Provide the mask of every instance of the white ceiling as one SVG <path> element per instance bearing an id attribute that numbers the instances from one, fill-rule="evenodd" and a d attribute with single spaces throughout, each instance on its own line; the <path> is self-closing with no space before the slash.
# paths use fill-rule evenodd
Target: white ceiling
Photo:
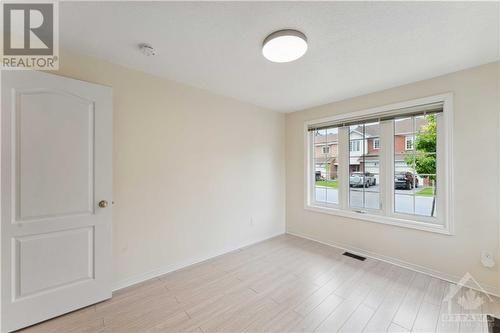
<path id="1" fill-rule="evenodd" d="M 160 76 L 275 110 L 289 112 L 436 76 L 500 59 L 499 22 L 499 2 L 252 2 L 63 2 L 60 5 L 60 32 L 61 46 Z M 310 48 L 303 58 L 291 63 L 280 64 L 268 62 L 261 54 L 261 43 L 268 34 L 283 28 L 294 28 L 307 34 Z M 139 52 L 137 45 L 143 42 L 151 43 L 157 50 L 157 57 L 146 57 Z"/>

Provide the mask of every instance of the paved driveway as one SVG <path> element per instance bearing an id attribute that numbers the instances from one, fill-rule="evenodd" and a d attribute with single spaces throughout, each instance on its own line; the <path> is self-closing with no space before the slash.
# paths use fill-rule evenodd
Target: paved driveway
<path id="1" fill-rule="evenodd" d="M 415 190 L 395 190 L 395 211 L 401 213 L 415 214 L 420 215 L 431 216 L 433 198 L 429 196 L 412 196 Z M 380 205 L 379 202 L 379 186 L 377 185 L 365 189 L 361 188 L 350 188 L 350 199 L 351 207 L 356 208 L 367 208 L 378 209 Z M 338 203 L 338 189 L 320 186 L 316 186 L 316 200 L 319 202 Z M 365 205 L 362 204 L 364 199 Z"/>

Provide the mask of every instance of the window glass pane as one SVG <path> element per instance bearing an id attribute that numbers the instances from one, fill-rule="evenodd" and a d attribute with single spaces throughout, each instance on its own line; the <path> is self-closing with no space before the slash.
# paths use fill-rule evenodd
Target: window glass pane
<path id="1" fill-rule="evenodd" d="M 331 182 L 326 188 L 326 202 L 329 203 L 334 204 L 338 204 L 338 190 L 337 181 L 331 181 Z"/>
<path id="2" fill-rule="evenodd" d="M 330 142 L 337 142 L 338 140 L 338 128 L 334 127 L 336 128 L 329 128 L 325 129 L 327 136 L 327 141 Z"/>
<path id="3" fill-rule="evenodd" d="M 326 131 L 325 129 L 321 129 L 314 132 L 314 140 L 315 144 L 323 144 L 327 142 L 326 137 Z"/>
<path id="4" fill-rule="evenodd" d="M 418 183 L 418 187 L 415 191 L 415 214 L 419 215 L 428 216 L 436 216 L 436 202 L 435 175 L 417 175 Z"/>
<path id="5" fill-rule="evenodd" d="M 350 188 L 349 195 L 349 199 L 350 207 L 353 208 L 364 208 L 363 201 L 364 201 L 363 190 L 361 189 L 354 188 Z"/>
<path id="6" fill-rule="evenodd" d="M 437 158 L 436 153 L 422 153 L 416 152 L 414 155 L 414 167 L 418 173 L 423 174 L 436 174 L 436 164 Z"/>
<path id="7" fill-rule="evenodd" d="M 402 194 L 400 193 L 395 193 L 395 201 L 394 203 L 395 207 L 395 211 L 399 213 L 412 214 L 413 214 L 414 210 L 413 203 L 414 199 L 413 195 Z"/>
<path id="8" fill-rule="evenodd" d="M 372 123 L 366 123 L 364 126 L 365 134 L 367 138 L 376 138 L 380 137 L 380 127 L 379 122 L 374 122 Z"/>
<path id="9" fill-rule="evenodd" d="M 400 135 L 412 134 L 414 132 L 413 129 L 413 120 L 410 116 L 405 118 L 398 118 L 394 120 L 394 128 L 395 134 Z"/>
<path id="10" fill-rule="evenodd" d="M 395 175 L 399 173 L 408 172 L 413 172 L 414 174 L 415 162 L 415 154 L 414 154 L 406 152 L 402 154 L 395 154 L 394 159 L 394 167 Z"/>
<path id="11" fill-rule="evenodd" d="M 326 171 L 326 165 L 320 162 L 324 159 L 320 158 L 316 158 L 315 169 L 315 201 L 325 203 L 326 201 L 326 187 L 324 186 Z"/>
<path id="12" fill-rule="evenodd" d="M 394 211 L 398 213 L 427 216 L 436 216 L 436 197 L 435 193 L 436 171 L 436 139 L 437 139 L 435 115 L 420 115 L 409 118 L 395 119 L 394 122 Z"/>
<path id="13" fill-rule="evenodd" d="M 437 140 L 436 135 L 436 115 L 424 115 L 415 117 L 415 150 L 420 151 L 418 152 L 435 153 L 436 151 L 436 144 Z"/>
<path id="14" fill-rule="evenodd" d="M 374 141 L 378 139 L 378 147 L 380 147 L 379 134 L 380 136 L 380 124 L 377 122 L 350 126 L 349 131 L 349 158 L 350 162 L 349 169 L 349 203 L 351 208 L 359 208 L 380 209 L 380 203 L 379 183 L 380 166 L 379 149 L 375 149 Z"/>
<path id="15" fill-rule="evenodd" d="M 315 162 L 315 201 L 321 203 L 338 204 L 338 181 L 337 177 L 338 171 L 338 128 L 330 128 L 317 131 L 314 137 L 315 152 L 314 154 Z"/>
<path id="16" fill-rule="evenodd" d="M 325 203 L 326 201 L 326 187 L 320 186 L 316 186 L 315 189 L 315 201 L 319 202 L 320 203 Z"/>
<path id="17" fill-rule="evenodd" d="M 394 161 L 394 188 L 396 194 L 413 194 L 415 185 L 415 155 L 410 152 L 406 152 L 403 154 L 395 154 Z"/>
<path id="18" fill-rule="evenodd" d="M 365 189 L 365 207 L 371 209 L 379 209 L 380 207 L 380 201 L 379 186 L 377 181 L 377 185 L 372 185 Z"/>

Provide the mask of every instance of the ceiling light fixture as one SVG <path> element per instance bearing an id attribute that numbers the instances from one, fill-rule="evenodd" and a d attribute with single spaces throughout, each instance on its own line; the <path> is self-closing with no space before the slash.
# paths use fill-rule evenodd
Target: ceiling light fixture
<path id="1" fill-rule="evenodd" d="M 270 61 L 280 63 L 290 62 L 298 59 L 304 55 L 308 48 L 306 35 L 296 30 L 287 29 L 274 32 L 265 38 L 262 49 L 263 56 Z"/>

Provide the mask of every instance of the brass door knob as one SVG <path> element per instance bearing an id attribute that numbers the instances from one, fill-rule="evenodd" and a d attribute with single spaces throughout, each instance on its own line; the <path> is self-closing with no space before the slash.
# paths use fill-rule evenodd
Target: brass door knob
<path id="1" fill-rule="evenodd" d="M 104 208 L 108 207 L 108 202 L 105 200 L 101 200 L 98 204 L 98 205 L 100 208 Z"/>

